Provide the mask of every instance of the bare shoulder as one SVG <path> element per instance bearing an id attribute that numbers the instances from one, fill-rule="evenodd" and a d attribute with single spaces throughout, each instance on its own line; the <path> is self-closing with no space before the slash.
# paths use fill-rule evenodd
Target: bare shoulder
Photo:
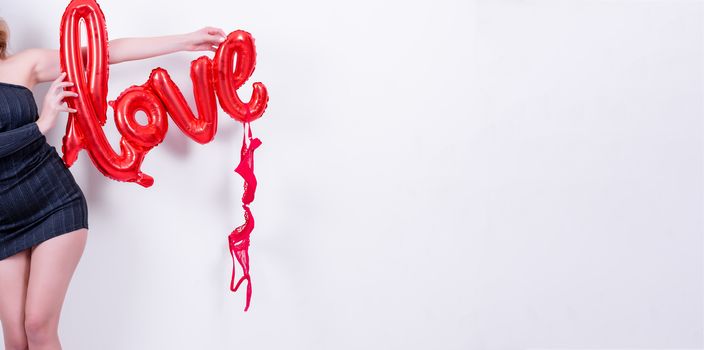
<path id="1" fill-rule="evenodd" d="M 52 51 L 57 52 L 56 50 L 37 48 L 29 48 L 16 53 L 9 56 L 0 63 L 0 81 L 26 86 L 31 88 L 36 84 L 41 82 L 37 74 L 37 69 L 46 61 L 47 57 L 53 55 Z"/>

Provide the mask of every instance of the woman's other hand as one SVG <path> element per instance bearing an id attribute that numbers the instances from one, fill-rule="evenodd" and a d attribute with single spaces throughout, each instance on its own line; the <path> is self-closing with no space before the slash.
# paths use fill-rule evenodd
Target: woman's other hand
<path id="1" fill-rule="evenodd" d="M 213 27 L 205 27 L 201 29 L 185 35 L 186 51 L 204 51 L 208 50 L 212 51 L 216 51 L 218 45 L 224 41 L 226 37 L 225 33 L 222 29 Z"/>
<path id="2" fill-rule="evenodd" d="M 67 81 L 63 81 L 66 76 L 66 72 L 62 72 L 52 83 L 47 92 L 44 100 L 41 113 L 36 123 L 41 133 L 45 134 L 55 125 L 59 112 L 66 112 L 73 113 L 77 110 L 68 107 L 64 103 L 64 98 L 76 97 L 78 94 L 71 91 L 64 90 L 64 87 L 74 86 L 74 83 Z"/>

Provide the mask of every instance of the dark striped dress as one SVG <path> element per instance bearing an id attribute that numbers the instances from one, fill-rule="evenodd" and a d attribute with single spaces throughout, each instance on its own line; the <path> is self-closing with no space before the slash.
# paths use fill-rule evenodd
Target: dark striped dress
<path id="1" fill-rule="evenodd" d="M 82 228 L 88 228 L 86 200 L 81 190 L 53 146 L 49 145 L 35 122 L 38 118 L 37 107 L 31 90 L 24 86 L 0 82 L 0 260 L 6 258 L 56 236 Z"/>

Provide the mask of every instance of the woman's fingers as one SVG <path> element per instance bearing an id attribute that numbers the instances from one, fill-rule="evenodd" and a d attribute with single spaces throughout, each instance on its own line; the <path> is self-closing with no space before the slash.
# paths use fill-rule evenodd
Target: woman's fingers
<path id="1" fill-rule="evenodd" d="M 72 91 L 68 90 L 59 90 L 52 94 L 53 97 L 55 101 L 60 101 L 65 98 L 73 97 L 77 97 L 79 95 L 78 94 Z"/>
<path id="2" fill-rule="evenodd" d="M 55 90 L 57 85 L 58 84 L 63 80 L 65 72 L 58 76 L 60 77 L 58 77 L 50 84 L 49 91 L 50 92 Z"/>
<path id="3" fill-rule="evenodd" d="M 66 72 L 61 72 L 59 76 L 53 81 L 53 84 L 55 84 L 61 81 L 63 81 L 63 80 L 66 76 Z"/>
<path id="4" fill-rule="evenodd" d="M 67 107 L 69 106 L 60 105 L 56 110 L 66 112 L 73 113 L 77 112 L 77 110 L 72 108 Z"/>
<path id="5" fill-rule="evenodd" d="M 220 28 L 210 27 L 206 27 L 209 41 L 215 45 L 216 45 L 224 41 L 226 36 L 225 32 Z"/>
<path id="6" fill-rule="evenodd" d="M 74 85 L 72 82 L 66 81 L 55 81 L 51 86 L 48 92 L 55 95 L 56 94 L 60 92 L 58 91 L 64 91 L 66 90 L 62 90 L 66 87 L 70 87 Z"/>
<path id="7" fill-rule="evenodd" d="M 63 97 L 61 98 L 70 97 L 77 97 L 78 95 L 77 93 L 67 90 L 61 90 L 63 91 L 59 92 L 59 96 Z"/>
<path id="8" fill-rule="evenodd" d="M 59 82 L 56 86 L 56 88 L 62 88 L 75 85 L 72 82 L 64 81 L 63 82 Z"/>
<path id="9" fill-rule="evenodd" d="M 226 39 L 218 34 L 210 34 L 212 35 L 208 35 L 202 40 L 206 43 L 212 45 L 218 45 L 224 41 Z"/>
<path id="10" fill-rule="evenodd" d="M 66 72 L 62 72 L 52 83 L 51 85 L 52 87 L 57 85 L 58 84 L 63 81 L 66 76 Z"/>
<path id="11" fill-rule="evenodd" d="M 206 27 L 207 32 L 208 34 L 215 35 L 226 36 L 224 31 L 220 28 L 214 27 Z"/>
<path id="12" fill-rule="evenodd" d="M 61 72 L 61 74 L 53 81 L 49 91 L 50 94 L 54 96 L 54 101 L 58 104 L 62 103 L 62 99 L 69 97 L 74 97 L 78 96 L 78 94 L 69 90 L 64 90 L 64 88 L 73 86 L 74 84 L 69 81 L 64 81 L 66 76 L 66 72 Z"/>
<path id="13" fill-rule="evenodd" d="M 224 31 L 220 28 L 207 26 L 190 34 L 192 38 L 191 45 L 188 49 L 190 51 L 202 51 L 206 50 L 215 52 L 218 48 L 212 49 L 213 46 L 217 47 L 226 40 L 226 36 Z"/>
<path id="14" fill-rule="evenodd" d="M 63 90 L 62 88 L 66 86 L 70 86 L 74 84 L 70 82 L 58 82 L 54 88 L 57 89 L 53 93 L 53 101 L 55 105 L 56 110 L 59 111 L 69 112 L 72 113 L 77 111 L 64 105 L 65 102 L 64 99 L 76 97 L 79 95 L 77 93 L 69 90 Z"/>
<path id="15" fill-rule="evenodd" d="M 77 109 L 72 108 L 68 106 L 68 102 L 73 102 L 67 98 L 77 97 L 79 94 L 69 89 L 65 90 L 63 88 L 74 86 L 74 83 L 65 80 L 67 76 L 67 72 L 61 72 L 57 78 L 52 82 L 50 87 L 47 92 L 43 103 L 41 115 L 39 117 L 38 123 L 40 122 L 47 127 L 43 130 L 47 130 L 53 126 L 59 113 L 63 112 L 72 113 L 77 113 Z"/>

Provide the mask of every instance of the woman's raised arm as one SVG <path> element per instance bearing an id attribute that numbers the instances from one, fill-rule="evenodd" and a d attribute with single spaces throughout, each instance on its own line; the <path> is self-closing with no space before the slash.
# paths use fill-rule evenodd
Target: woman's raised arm
<path id="1" fill-rule="evenodd" d="M 205 27 L 192 33 L 154 37 L 121 38 L 110 40 L 108 44 L 109 56 L 109 64 L 113 64 L 159 56 L 180 51 L 215 51 L 220 43 L 224 40 L 226 35 L 222 29 L 211 27 Z M 32 57 L 31 61 L 35 63 L 33 69 L 35 83 L 52 81 L 60 75 L 60 64 L 59 51 L 55 49 L 28 49 L 25 54 Z M 82 47 L 84 62 L 86 59 L 86 48 Z"/>

